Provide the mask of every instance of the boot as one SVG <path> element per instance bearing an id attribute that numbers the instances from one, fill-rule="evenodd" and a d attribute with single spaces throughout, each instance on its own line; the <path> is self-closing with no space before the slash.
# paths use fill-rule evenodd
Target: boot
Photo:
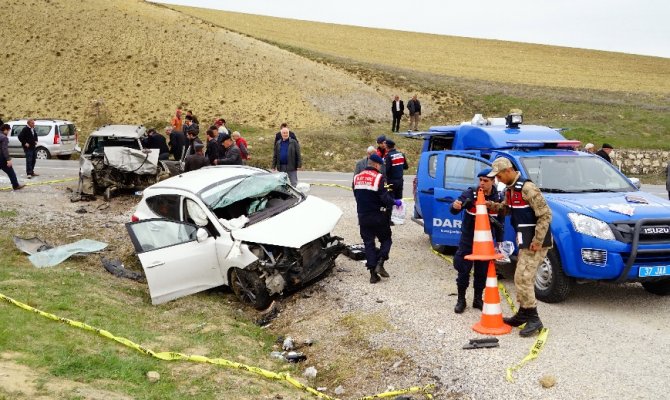
<path id="1" fill-rule="evenodd" d="M 386 270 L 384 268 L 385 259 L 379 259 L 377 265 L 374 270 L 375 273 L 380 275 L 380 276 L 385 278 L 389 278 L 390 276 Z"/>
<path id="2" fill-rule="evenodd" d="M 466 307 L 466 300 L 465 298 L 466 288 L 458 288 L 458 295 L 457 302 L 454 308 L 454 312 L 458 314 L 463 313 Z"/>
<path id="3" fill-rule="evenodd" d="M 540 331 L 543 327 L 542 323 L 537 312 L 537 308 L 535 307 L 533 308 L 527 308 L 526 311 L 527 318 L 526 322 L 526 326 L 519 332 L 520 336 L 525 337 L 531 336 Z"/>
<path id="4" fill-rule="evenodd" d="M 380 281 L 382 279 L 377 274 L 374 269 L 370 269 L 370 283 L 373 284 L 374 284 Z"/>
<path id="5" fill-rule="evenodd" d="M 483 291 L 475 289 L 474 294 L 472 306 L 473 308 L 481 310 L 483 309 L 483 304 L 482 295 Z"/>
<path id="6" fill-rule="evenodd" d="M 528 318 L 527 313 L 527 309 L 520 307 L 516 314 L 513 316 L 509 318 L 503 318 L 504 323 L 513 327 L 517 327 L 527 322 Z"/>

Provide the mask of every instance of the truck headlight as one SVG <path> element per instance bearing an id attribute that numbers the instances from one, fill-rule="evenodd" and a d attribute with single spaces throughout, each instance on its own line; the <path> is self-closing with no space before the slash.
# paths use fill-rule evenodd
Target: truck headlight
<path id="1" fill-rule="evenodd" d="M 608 224 L 602 221 L 582 214 L 574 213 L 568 213 L 568 216 L 576 232 L 577 232 L 604 240 L 615 240 L 614 235 Z"/>

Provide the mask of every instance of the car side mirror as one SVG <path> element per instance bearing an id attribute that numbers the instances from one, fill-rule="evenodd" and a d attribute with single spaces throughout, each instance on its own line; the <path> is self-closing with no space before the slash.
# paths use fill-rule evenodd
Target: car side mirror
<path id="1" fill-rule="evenodd" d="M 628 178 L 630 181 L 637 189 L 641 189 L 641 182 L 639 178 L 631 177 L 633 178 Z"/>
<path id="2" fill-rule="evenodd" d="M 208 232 L 204 229 L 203 228 L 199 228 L 196 233 L 196 238 L 199 243 L 200 243 L 207 239 L 209 236 Z"/>

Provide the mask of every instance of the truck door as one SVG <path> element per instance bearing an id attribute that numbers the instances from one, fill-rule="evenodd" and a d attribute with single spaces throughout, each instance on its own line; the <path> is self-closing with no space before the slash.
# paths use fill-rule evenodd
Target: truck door
<path id="1" fill-rule="evenodd" d="M 460 239 L 462 219 L 462 212 L 453 216 L 450 211 L 451 203 L 465 190 L 470 187 L 476 188 L 478 184 L 477 174 L 484 169 L 490 167 L 490 162 L 482 157 L 479 151 L 446 151 L 437 153 L 443 157 L 437 157 L 436 176 L 434 182 L 433 193 L 431 205 L 432 213 L 430 221 L 424 218 L 425 225 L 431 230 L 427 231 L 433 244 L 451 246 L 457 246 Z"/>

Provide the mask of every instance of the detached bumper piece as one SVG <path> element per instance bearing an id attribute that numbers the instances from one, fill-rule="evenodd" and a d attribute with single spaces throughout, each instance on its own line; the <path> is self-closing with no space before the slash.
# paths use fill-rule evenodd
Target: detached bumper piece
<path id="1" fill-rule="evenodd" d="M 467 344 L 462 347 L 464 349 L 473 349 L 486 348 L 499 347 L 499 342 L 498 338 L 490 337 L 492 338 L 474 339 L 470 339 L 468 344 Z"/>

